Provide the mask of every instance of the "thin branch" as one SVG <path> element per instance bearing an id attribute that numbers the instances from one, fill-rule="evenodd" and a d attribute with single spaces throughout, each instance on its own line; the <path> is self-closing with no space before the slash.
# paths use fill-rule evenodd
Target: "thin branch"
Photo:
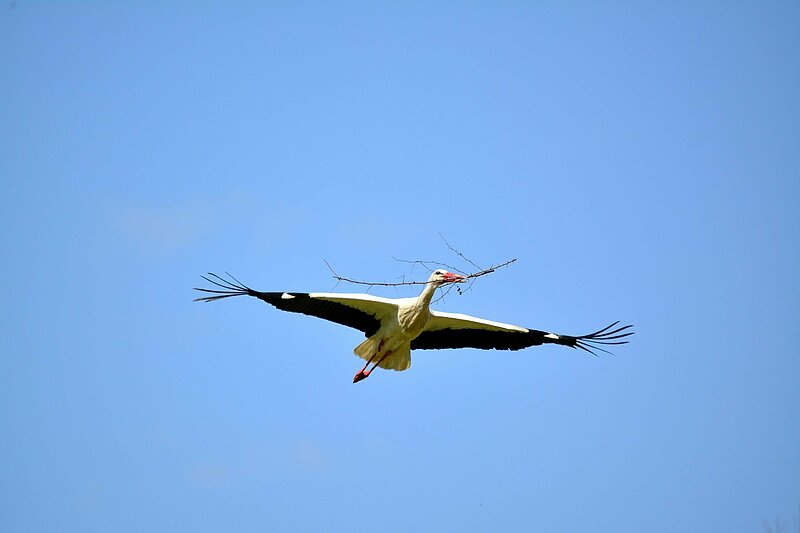
<path id="1" fill-rule="evenodd" d="M 459 285 L 450 283 L 440 291 L 438 296 L 432 303 L 436 303 L 445 298 L 454 287 L 459 295 L 471 290 L 477 278 L 490 274 L 515 262 L 516 258 L 497 264 L 485 269 L 479 266 L 450 244 L 440 232 L 439 234 L 446 246 L 463 260 L 471 265 L 477 270 L 471 273 L 466 272 L 457 267 L 442 262 L 430 260 L 409 260 L 392 257 L 395 261 L 406 263 L 411 265 L 409 277 L 413 275 L 415 265 L 420 265 L 430 272 L 440 267 L 457 272 L 463 276 L 468 283 L 464 289 Z M 375 286 L 396 287 L 407 285 L 424 285 L 429 281 L 406 281 L 406 275 L 402 275 L 399 282 L 374 282 L 354 279 L 339 275 L 327 261 L 323 260 L 337 282 L 337 286 L 341 282 L 368 286 L 367 293 Z"/>
<path id="2" fill-rule="evenodd" d="M 323 260 L 335 279 L 340 282 L 345 282 L 358 285 L 381 286 L 393 287 L 407 285 L 424 285 L 428 281 L 412 281 L 390 282 L 372 282 L 354 279 L 339 275 L 325 259 Z M 506 267 L 518 260 L 514 258 L 504 262 L 476 272 L 464 275 L 465 279 L 472 280 L 477 278 L 494 272 L 499 269 Z M 470 261 L 471 264 L 475 264 Z"/>
<path id="3" fill-rule="evenodd" d="M 391 258 L 398 262 L 407 263 L 412 265 L 412 273 L 413 271 L 413 266 L 417 265 L 421 265 L 425 268 L 430 272 L 431 272 L 437 269 L 433 267 L 442 267 L 452 271 L 454 271 L 464 275 L 468 274 L 457 267 L 442 262 L 430 260 L 409 260 L 397 258 L 393 256 Z"/>
<path id="4" fill-rule="evenodd" d="M 458 250 L 451 245 L 440 232 L 439 235 L 449 249 L 455 253 L 464 260 L 466 261 L 476 268 L 480 270 L 482 268 L 465 256 Z"/>

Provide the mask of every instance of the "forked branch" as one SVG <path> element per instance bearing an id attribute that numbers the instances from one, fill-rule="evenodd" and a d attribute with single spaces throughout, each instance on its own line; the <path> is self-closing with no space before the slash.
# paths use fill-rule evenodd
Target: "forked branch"
<path id="1" fill-rule="evenodd" d="M 407 285 L 424 285 L 428 281 L 411 281 L 389 282 L 380 282 L 359 280 L 339 275 L 327 261 L 323 259 L 326 265 L 331 272 L 334 278 L 338 281 L 361 285 L 393 287 Z M 464 277 L 468 279 L 473 279 L 490 274 L 501 268 L 505 268 L 518 260 L 514 258 L 470 274 L 465 273 Z M 443 265 L 442 263 L 431 261 L 419 261 L 397 260 L 399 261 L 424 265 L 428 264 Z M 449 267 L 454 270 L 459 270 L 451 267 Z"/>
<path id="2" fill-rule="evenodd" d="M 430 260 L 411 260 L 392 258 L 397 261 L 412 265 L 411 272 L 413 273 L 414 266 L 419 265 L 431 272 L 438 268 L 444 268 L 462 275 L 468 282 L 467 287 L 463 289 L 459 286 L 452 284 L 444 290 L 436 301 L 444 297 L 455 287 L 458 293 L 462 294 L 471 289 L 476 279 L 483 276 L 493 273 L 499 269 L 509 266 L 518 259 L 514 258 L 491 266 L 487 268 L 482 268 L 449 243 L 440 232 L 441 238 L 449 250 L 476 269 L 475 271 L 470 273 L 443 262 Z M 404 275 L 401 282 L 381 282 L 361 280 L 339 275 L 328 262 L 323 260 L 337 282 L 344 282 L 359 285 L 365 285 L 371 288 L 376 286 L 387 287 L 396 287 L 406 285 L 424 285 L 428 281 L 406 281 Z"/>

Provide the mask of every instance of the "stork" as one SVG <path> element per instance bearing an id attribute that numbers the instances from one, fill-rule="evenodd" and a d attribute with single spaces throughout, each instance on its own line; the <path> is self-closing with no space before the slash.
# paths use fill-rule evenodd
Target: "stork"
<path id="1" fill-rule="evenodd" d="M 516 350 L 549 343 L 580 349 L 597 356 L 595 350 L 610 353 L 603 346 L 626 344 L 625 338 L 633 334 L 631 325 L 617 327 L 619 321 L 593 333 L 580 336 L 562 335 L 484 319 L 463 314 L 442 312 L 429 309 L 435 290 L 446 284 L 466 282 L 466 277 L 438 268 L 430 276 L 419 296 L 410 298 L 385 298 L 367 294 L 339 293 L 260 292 L 252 289 L 232 277 L 230 281 L 212 273 L 202 277 L 216 288 L 194 288 L 209 295 L 194 300 L 208 302 L 236 296 L 253 296 L 281 310 L 314 316 L 360 330 L 368 337 L 354 349 L 354 353 L 367 363 L 353 378 L 353 384 L 366 378 L 378 367 L 399 371 L 407 370 L 411 364 L 411 350 L 419 349 L 474 348 L 483 349 Z"/>

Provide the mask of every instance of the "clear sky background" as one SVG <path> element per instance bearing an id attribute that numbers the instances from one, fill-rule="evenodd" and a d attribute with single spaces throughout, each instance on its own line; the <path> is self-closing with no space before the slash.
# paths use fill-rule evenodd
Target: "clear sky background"
<path id="1" fill-rule="evenodd" d="M 3 296 L 0 308 L 0 531 L 611 531 L 615 532 L 762 531 L 767 523 L 794 530 L 800 517 L 800 281 L 800 5 L 793 2 L 591 3 L 586 2 L 282 3 L 16 2 L 0 4 L 0 199 Z M 469 268 L 442 243 L 439 232 L 481 267 L 517 257 L 517 264 L 482 279 L 467 294 L 449 294 L 436 308 L 570 334 L 588 333 L 618 319 L 636 325 L 633 343 L 597 358 L 556 345 L 517 352 L 415 351 L 409 372 L 379 372 L 356 386 L 350 380 L 362 364 L 352 353 L 361 333 L 313 318 L 280 312 L 252 298 L 193 304 L 201 273 L 228 271 L 258 290 L 360 291 L 334 282 L 322 259 L 343 275 L 381 281 L 428 274 L 391 259 L 436 259 Z M 417 291 L 387 289 L 375 294 L 408 297 Z"/>

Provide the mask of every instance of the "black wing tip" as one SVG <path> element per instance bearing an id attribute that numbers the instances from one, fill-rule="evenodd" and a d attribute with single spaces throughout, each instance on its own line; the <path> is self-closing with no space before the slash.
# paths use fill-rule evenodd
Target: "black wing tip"
<path id="1" fill-rule="evenodd" d="M 575 338 L 574 348 L 579 348 L 597 357 L 596 350 L 613 356 L 612 352 L 604 348 L 604 346 L 613 346 L 627 344 L 630 340 L 622 340 L 634 334 L 634 331 L 627 331 L 634 327 L 632 324 L 616 327 L 621 321 L 617 321 L 593 333 L 581 336 Z"/>
<path id="2" fill-rule="evenodd" d="M 193 290 L 213 294 L 209 296 L 196 297 L 193 301 L 205 302 L 206 303 L 230 297 L 245 295 L 254 295 L 255 291 L 245 285 L 228 272 L 224 273 L 231 279 L 226 279 L 214 273 L 210 272 L 205 275 L 200 276 L 205 280 L 218 288 L 202 288 L 194 287 Z"/>

